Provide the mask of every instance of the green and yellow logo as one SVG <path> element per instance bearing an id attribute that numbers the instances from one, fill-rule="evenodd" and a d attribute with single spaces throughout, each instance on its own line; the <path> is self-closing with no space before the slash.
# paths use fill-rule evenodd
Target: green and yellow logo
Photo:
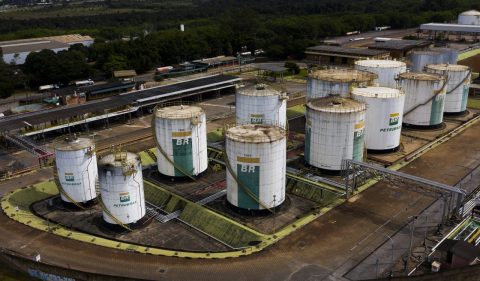
<path id="1" fill-rule="evenodd" d="M 68 182 L 73 182 L 75 181 L 74 174 L 72 173 L 65 173 L 64 176 L 65 176 L 65 180 Z"/>
<path id="2" fill-rule="evenodd" d="M 262 114 L 251 114 L 250 117 L 251 120 L 250 121 L 251 124 L 262 124 L 263 122 L 264 115 Z"/>
<path id="3" fill-rule="evenodd" d="M 389 126 L 391 126 L 398 125 L 400 117 L 400 114 L 398 113 L 393 113 L 391 114 L 390 115 L 389 122 Z"/>
<path id="4" fill-rule="evenodd" d="M 120 202 L 123 203 L 128 202 L 130 201 L 130 197 L 129 192 L 124 192 L 119 194 L 120 196 Z"/>

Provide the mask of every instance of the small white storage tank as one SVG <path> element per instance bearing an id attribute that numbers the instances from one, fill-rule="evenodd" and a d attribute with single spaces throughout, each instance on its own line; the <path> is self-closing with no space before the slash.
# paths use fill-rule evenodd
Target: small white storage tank
<path id="1" fill-rule="evenodd" d="M 449 114 L 461 114 L 465 112 L 468 100 L 469 86 L 470 85 L 471 71 L 469 67 L 462 65 L 440 64 L 435 64 L 433 65 L 427 65 L 425 68 L 428 73 L 439 74 L 447 78 L 446 95 L 445 102 L 444 113 Z"/>
<path id="2" fill-rule="evenodd" d="M 322 169 L 333 171 L 340 171 L 343 158 L 363 161 L 366 104 L 351 99 L 335 96 L 330 96 L 328 97 L 315 99 L 307 103 L 306 118 L 305 150 L 304 153 L 305 161 L 312 166 Z"/>
<path id="3" fill-rule="evenodd" d="M 480 25 L 480 12 L 475 10 L 470 10 L 462 13 L 458 16 L 458 24 L 465 25 Z"/>
<path id="4" fill-rule="evenodd" d="M 377 74 L 378 76 L 377 82 L 379 86 L 385 87 L 396 88 L 397 84 L 396 79 L 400 73 L 406 72 L 406 63 L 400 61 L 390 60 L 360 60 L 355 62 L 355 69 L 371 72 Z"/>
<path id="5" fill-rule="evenodd" d="M 326 69 L 324 70 L 316 70 L 309 74 L 307 80 L 307 88 L 306 95 L 308 100 L 316 98 L 325 97 L 331 95 L 339 95 L 345 97 L 349 97 L 352 87 L 364 87 L 373 85 L 374 81 L 378 79 L 378 75 L 369 72 L 351 69 Z"/>
<path id="6" fill-rule="evenodd" d="M 288 98 L 285 93 L 281 93 L 263 84 L 259 84 L 252 87 L 238 91 L 236 95 L 236 99 L 235 103 L 236 107 L 236 120 L 237 124 L 273 124 L 284 128 L 287 122 L 286 117 L 287 100 Z"/>
<path id="7" fill-rule="evenodd" d="M 415 51 L 410 54 L 410 59 L 411 65 L 410 70 L 414 72 L 423 71 L 425 66 L 429 64 L 433 64 L 446 63 L 442 60 L 444 60 L 444 55 L 441 53 L 437 51 L 427 50 L 429 51 Z"/>
<path id="8" fill-rule="evenodd" d="M 434 128 L 440 126 L 443 121 L 443 116 L 446 94 L 445 78 L 439 75 L 422 72 L 406 72 L 399 75 L 399 85 L 405 92 L 406 97 L 404 110 L 403 123 L 407 125 L 429 128 L 430 127 Z"/>
<path id="9" fill-rule="evenodd" d="M 97 162 L 94 142 L 87 138 L 78 138 L 74 136 L 55 144 L 55 157 L 58 179 L 63 190 L 68 196 L 66 196 L 60 191 L 61 198 L 64 202 L 75 203 L 84 203 L 96 198 L 96 192 L 95 187 L 98 173 L 97 170 Z M 68 197 L 76 201 L 72 202 Z"/>
<path id="10" fill-rule="evenodd" d="M 405 99 L 405 95 L 403 91 L 396 89 L 384 87 L 367 87 L 363 88 L 354 88 L 352 91 L 352 98 L 367 105 L 366 118 L 366 127 L 365 131 L 366 147 L 368 150 L 379 151 L 396 150 L 400 144 L 403 111 Z"/>
<path id="11" fill-rule="evenodd" d="M 286 152 L 286 132 L 281 127 L 266 125 L 257 125 L 249 124 L 230 128 L 226 134 L 226 151 L 228 159 L 227 167 L 231 167 L 227 170 L 227 199 L 230 204 L 239 208 L 251 210 L 260 210 L 277 207 L 284 202 L 285 198 Z M 233 171 L 234 175 L 229 171 Z"/>
<path id="12" fill-rule="evenodd" d="M 116 152 L 105 156 L 99 160 L 99 181 L 101 198 L 104 204 L 103 219 L 110 224 L 118 224 L 117 220 L 123 224 L 128 224 L 135 223 L 145 216 L 145 203 L 143 182 L 142 169 L 141 163 L 139 158 L 136 154 L 127 152 Z"/>
<path id="13" fill-rule="evenodd" d="M 206 128 L 206 116 L 204 111 L 201 107 L 186 105 L 172 105 L 174 106 L 156 107 L 155 112 L 155 116 L 154 133 L 156 137 L 158 155 L 157 157 L 158 171 L 162 174 L 173 177 L 177 177 L 196 176 L 205 171 L 208 167 L 207 143 Z"/>
<path id="14" fill-rule="evenodd" d="M 436 47 L 435 48 L 431 48 L 432 51 L 441 53 L 442 54 L 441 59 L 441 61 L 434 63 L 431 64 L 440 64 L 444 63 L 453 64 L 457 64 L 458 58 L 458 50 L 450 48 Z"/>

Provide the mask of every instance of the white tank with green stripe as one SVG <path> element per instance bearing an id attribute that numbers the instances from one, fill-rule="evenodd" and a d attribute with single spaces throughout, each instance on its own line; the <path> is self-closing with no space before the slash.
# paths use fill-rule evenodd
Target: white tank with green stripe
<path id="1" fill-rule="evenodd" d="M 425 66 L 426 72 L 430 73 L 439 74 L 447 78 L 446 94 L 444 112 L 447 113 L 461 113 L 465 111 L 467 105 L 469 88 L 471 76 L 471 71 L 469 67 L 464 65 L 444 64 L 432 64 Z"/>
<path id="2" fill-rule="evenodd" d="M 399 147 L 400 142 L 405 95 L 402 90 L 385 87 L 365 87 L 361 88 L 353 88 L 352 93 L 353 99 L 367 104 L 366 119 L 366 127 L 365 132 L 366 148 L 370 150 L 390 150 Z"/>
<path id="3" fill-rule="evenodd" d="M 405 124 L 417 126 L 423 126 L 427 127 L 440 125 L 443 121 L 443 114 L 445 102 L 446 92 L 445 78 L 440 75 L 421 72 L 407 72 L 399 75 L 399 85 L 405 92 L 406 97 L 405 102 L 403 122 Z"/>
<path id="4" fill-rule="evenodd" d="M 173 177 L 178 177 L 195 176 L 205 171 L 208 166 L 207 144 L 206 131 L 206 117 L 202 108 L 196 106 L 182 105 L 177 106 L 157 107 L 155 114 L 155 133 L 159 144 L 157 160 L 158 169 L 161 174 Z"/>
<path id="5" fill-rule="evenodd" d="M 227 169 L 227 198 L 228 202 L 237 207 L 252 210 L 259 210 L 276 207 L 285 201 L 286 150 L 286 136 L 285 132 L 282 128 L 274 126 L 249 124 L 232 128 L 227 131 L 226 136 L 226 151 L 229 165 L 234 174 L 233 176 Z"/>
<path id="6" fill-rule="evenodd" d="M 235 100 L 236 108 L 236 120 L 237 124 L 264 124 L 277 125 L 283 128 L 286 126 L 287 121 L 286 116 L 287 100 L 288 98 L 285 93 L 282 93 L 272 88 L 262 84 L 259 84 L 254 87 L 250 87 L 237 92 Z"/>
<path id="7" fill-rule="evenodd" d="M 336 96 L 327 97 L 315 99 L 307 103 L 306 122 L 305 150 L 304 153 L 305 161 L 312 166 L 327 170 L 336 171 L 341 170 L 342 159 L 347 159 L 363 161 L 366 104 L 347 98 Z"/>

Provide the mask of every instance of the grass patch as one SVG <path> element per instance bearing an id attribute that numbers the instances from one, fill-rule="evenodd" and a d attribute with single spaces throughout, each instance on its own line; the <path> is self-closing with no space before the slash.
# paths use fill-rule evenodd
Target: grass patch
<path id="1" fill-rule="evenodd" d="M 304 115 L 306 110 L 305 106 L 303 105 L 296 105 L 298 106 L 294 106 L 287 109 L 287 118 L 290 119 L 299 117 Z"/>
<path id="2" fill-rule="evenodd" d="M 477 99 L 469 98 L 467 103 L 467 107 L 469 108 L 476 109 L 480 109 L 480 99 Z"/>
<path id="3" fill-rule="evenodd" d="M 223 140 L 224 138 L 223 134 L 221 129 L 217 129 L 217 130 L 210 132 L 207 135 L 207 141 L 210 142 L 218 142 Z"/>

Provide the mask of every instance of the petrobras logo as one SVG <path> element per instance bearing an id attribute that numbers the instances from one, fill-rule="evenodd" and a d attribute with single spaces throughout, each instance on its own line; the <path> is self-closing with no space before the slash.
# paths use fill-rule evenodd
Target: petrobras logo
<path id="1" fill-rule="evenodd" d="M 74 182 L 75 180 L 74 174 L 72 173 L 66 173 L 64 174 L 65 180 L 65 181 L 70 182 Z"/>
<path id="2" fill-rule="evenodd" d="M 130 202 L 130 196 L 129 192 L 123 192 L 119 194 L 120 198 L 120 202 L 123 203 Z"/>
<path id="3" fill-rule="evenodd" d="M 390 115 L 389 122 L 389 126 L 393 126 L 398 125 L 400 117 L 400 114 L 398 113 L 393 113 L 391 114 Z"/>
<path id="4" fill-rule="evenodd" d="M 264 115 L 262 114 L 251 114 L 250 117 L 250 123 L 253 124 L 262 124 L 263 122 Z"/>

